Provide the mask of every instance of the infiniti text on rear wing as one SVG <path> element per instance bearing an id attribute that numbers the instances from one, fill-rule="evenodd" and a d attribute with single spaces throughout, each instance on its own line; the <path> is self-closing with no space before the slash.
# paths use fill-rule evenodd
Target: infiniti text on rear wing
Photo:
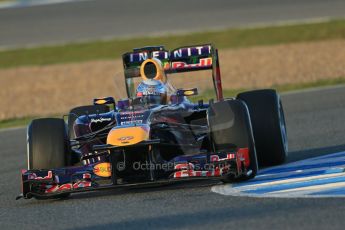
<path id="1" fill-rule="evenodd" d="M 141 64 L 146 60 L 150 58 L 156 58 L 160 60 L 166 73 L 173 73 L 194 71 L 203 70 L 212 70 L 212 75 L 218 101 L 223 98 L 222 91 L 218 57 L 218 51 L 210 44 L 203 44 L 205 45 L 185 46 L 170 51 L 166 50 L 163 46 L 145 47 L 133 50 L 133 52 L 128 52 L 122 55 L 125 75 L 125 78 L 129 78 L 140 77 L 140 73 L 139 69 Z"/>

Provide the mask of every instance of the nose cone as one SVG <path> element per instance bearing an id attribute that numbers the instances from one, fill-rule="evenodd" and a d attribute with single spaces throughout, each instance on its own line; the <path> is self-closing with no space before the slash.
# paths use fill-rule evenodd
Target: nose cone
<path id="1" fill-rule="evenodd" d="M 124 146 L 133 145 L 145 140 L 149 140 L 149 129 L 145 127 L 140 126 L 136 126 L 134 127 L 114 128 L 109 133 L 107 137 L 107 144 L 108 144 L 116 146 Z"/>

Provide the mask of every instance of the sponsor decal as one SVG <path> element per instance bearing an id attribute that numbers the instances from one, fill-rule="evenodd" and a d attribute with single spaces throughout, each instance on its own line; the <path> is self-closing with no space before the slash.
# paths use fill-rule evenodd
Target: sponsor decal
<path id="1" fill-rule="evenodd" d="M 184 95 L 187 96 L 194 95 L 194 91 L 190 90 L 186 91 L 185 90 Z"/>
<path id="2" fill-rule="evenodd" d="M 91 185 L 92 185 L 90 181 L 79 181 L 75 183 L 70 183 L 59 185 L 47 185 L 45 192 L 46 193 L 62 192 L 65 191 L 73 190 L 81 188 L 91 187 Z"/>
<path id="3" fill-rule="evenodd" d="M 144 114 L 144 111 L 140 110 L 142 111 L 137 111 L 123 112 L 119 113 L 122 115 L 120 116 L 127 115 L 139 115 L 137 114 L 141 115 Z"/>
<path id="4" fill-rule="evenodd" d="M 100 100 L 96 100 L 95 103 L 98 104 L 105 104 L 107 101 L 104 99 L 98 99 Z"/>
<path id="5" fill-rule="evenodd" d="M 125 113 L 121 113 L 120 118 L 120 124 L 123 125 L 138 124 L 142 124 L 143 122 L 144 117 L 144 113 L 142 112 L 133 112 L 127 113 L 129 112 L 123 112 Z"/>
<path id="6" fill-rule="evenodd" d="M 250 163 L 249 150 L 249 148 L 239 148 L 237 153 L 237 157 L 240 162 L 244 161 L 244 163 L 245 167 L 249 167 Z"/>
<path id="7" fill-rule="evenodd" d="M 91 174 L 89 173 L 84 173 L 83 175 L 83 179 L 91 179 Z"/>
<path id="8" fill-rule="evenodd" d="M 111 121 L 111 118 L 100 118 L 96 119 L 92 118 L 91 121 L 91 123 L 99 123 L 97 122 L 101 123 L 105 121 Z"/>
<path id="9" fill-rule="evenodd" d="M 134 137 L 132 136 L 124 136 L 117 139 L 120 140 L 118 141 L 124 142 L 132 140 Z"/>
<path id="10" fill-rule="evenodd" d="M 124 121 L 119 124 L 123 125 L 138 124 L 142 124 L 143 122 L 143 120 L 134 120 L 130 121 Z"/>
<path id="11" fill-rule="evenodd" d="M 181 164 L 176 164 L 174 168 L 174 169 L 179 170 L 183 170 L 194 169 L 194 164 L 190 163 L 179 163 Z"/>
<path id="12" fill-rule="evenodd" d="M 134 53 L 130 54 L 130 62 L 142 62 L 148 59 L 149 57 L 147 52 L 142 52 L 138 53 Z M 169 52 L 167 51 L 153 51 L 152 54 L 152 58 L 157 58 L 161 60 L 164 59 L 168 59 L 169 57 Z"/>
<path id="13" fill-rule="evenodd" d="M 179 171 L 174 173 L 174 178 L 178 178 L 193 177 L 215 177 L 220 176 L 223 174 L 223 170 L 220 168 L 216 168 L 214 169 L 209 171 L 201 170 L 203 171 L 185 170 Z"/>
<path id="14" fill-rule="evenodd" d="M 109 133 L 107 137 L 107 144 L 113 145 L 116 146 L 122 146 L 133 145 L 145 140 L 149 140 L 149 131 L 147 127 L 135 126 L 133 127 L 117 128 L 113 128 Z M 129 140 L 125 141 L 121 141 L 122 136 L 123 137 L 134 137 Z"/>
<path id="15" fill-rule="evenodd" d="M 194 56 L 210 56 L 212 51 L 212 47 L 209 45 L 205 45 L 207 46 L 186 47 L 174 50 L 173 51 L 169 53 L 168 51 L 153 51 L 151 54 L 153 59 L 154 58 L 161 60 L 186 58 Z M 149 58 L 151 58 L 148 54 L 148 52 L 141 52 L 137 53 L 131 53 L 129 56 L 129 62 L 134 63 L 138 62 L 142 62 L 148 59 Z M 169 67 L 169 63 L 164 63 L 164 69 L 166 69 Z"/>
<path id="16" fill-rule="evenodd" d="M 171 68 L 174 69 L 192 68 L 204 67 L 208 67 L 212 66 L 212 58 L 203 58 L 201 59 L 200 59 L 199 63 L 190 64 L 183 62 L 179 61 L 173 62 L 171 64 Z"/>
<path id="17" fill-rule="evenodd" d="M 235 159 L 235 154 L 233 153 L 228 153 L 225 158 L 221 158 L 217 155 L 211 155 L 210 157 L 210 161 L 213 162 L 224 161 L 228 160 Z"/>
<path id="18" fill-rule="evenodd" d="M 52 171 L 48 171 L 47 176 L 41 177 L 42 176 L 37 176 L 36 173 L 32 173 L 28 175 L 28 180 L 48 180 L 52 179 L 53 174 Z"/>
<path id="19" fill-rule="evenodd" d="M 144 95 L 160 95 L 160 92 L 156 90 L 156 86 L 148 86 L 144 89 L 143 94 Z"/>
<path id="20" fill-rule="evenodd" d="M 226 165 L 223 166 L 225 167 L 210 167 L 210 169 L 208 170 L 196 170 L 200 167 L 196 167 L 194 164 L 190 163 L 181 163 L 176 165 L 175 165 L 174 169 L 177 170 L 181 170 L 174 173 L 174 178 L 196 177 L 215 177 L 223 175 L 227 170 L 228 169 Z"/>
<path id="21" fill-rule="evenodd" d="M 173 58 L 180 58 L 194 56 L 202 56 L 200 55 L 209 56 L 211 53 L 211 46 L 196 46 L 198 47 L 193 47 L 181 48 L 173 51 L 170 56 Z"/>
<path id="22" fill-rule="evenodd" d="M 110 163 L 106 162 L 102 163 L 101 163 L 94 166 L 94 170 L 93 170 L 96 175 L 102 177 L 110 177 L 111 175 L 111 167 Z"/>

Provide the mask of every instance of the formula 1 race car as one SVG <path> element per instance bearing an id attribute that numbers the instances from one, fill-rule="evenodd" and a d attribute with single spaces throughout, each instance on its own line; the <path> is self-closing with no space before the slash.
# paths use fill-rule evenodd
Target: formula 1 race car
<path id="1" fill-rule="evenodd" d="M 218 55 L 218 50 L 210 44 L 182 47 L 171 51 L 165 50 L 163 46 L 154 46 L 139 48 L 122 55 L 127 98 L 116 101 L 112 97 L 96 98 L 91 105 L 74 108 L 69 112 L 67 125 L 64 119 L 52 118 L 35 119 L 29 125 L 27 131 L 27 148 L 28 170 L 22 170 L 22 194 L 17 198 L 55 198 L 66 197 L 71 193 L 119 187 L 170 183 L 176 181 L 199 179 L 216 179 L 226 182 L 237 182 L 254 178 L 259 167 L 284 163 L 288 153 L 287 136 L 283 108 L 279 95 L 272 89 L 258 90 L 240 93 L 236 98 L 224 99 L 222 89 Z M 179 74 L 185 75 L 177 79 L 184 85 L 191 84 L 187 74 L 198 73 L 202 70 L 210 72 L 209 79 L 211 83 L 202 87 L 211 87 L 216 99 L 211 99 L 206 102 L 200 99 L 199 88 L 175 88 L 172 79 Z M 205 75 L 198 75 L 200 82 Z"/>

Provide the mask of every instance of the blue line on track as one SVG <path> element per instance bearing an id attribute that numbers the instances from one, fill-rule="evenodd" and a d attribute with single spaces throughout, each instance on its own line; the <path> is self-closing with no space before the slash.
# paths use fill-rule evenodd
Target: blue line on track
<path id="1" fill-rule="evenodd" d="M 323 195 L 345 195 L 345 187 L 339 187 L 339 188 L 324 190 L 325 191 L 320 191 L 312 193 L 309 194 L 311 195 L 320 195 L 318 196 Z"/>
<path id="2" fill-rule="evenodd" d="M 250 185 L 258 185 L 269 182 L 274 182 L 274 181 L 291 179 L 308 177 L 311 176 L 324 175 L 329 174 L 342 172 L 344 170 L 337 168 L 339 169 L 329 170 L 321 170 L 309 172 L 301 173 L 290 175 L 286 175 L 278 177 L 270 178 L 260 178 L 256 179 L 243 183 L 233 184 L 233 186 L 231 186 L 235 188 Z"/>
<path id="3" fill-rule="evenodd" d="M 321 179 L 317 179 L 309 181 L 297 182 L 293 182 L 285 184 L 277 185 L 271 185 L 261 188 L 253 188 L 250 190 L 244 191 L 242 192 L 250 193 L 261 194 L 286 190 L 290 189 L 307 187 L 317 185 L 323 185 L 331 183 L 344 182 L 345 182 L 345 176 L 340 176 L 342 177 L 329 178 Z"/>
<path id="4" fill-rule="evenodd" d="M 336 153 L 327 155 L 299 161 L 280 166 L 265 169 L 260 171 L 255 179 L 249 181 L 244 183 L 239 183 L 221 187 L 220 193 L 227 195 L 243 195 L 263 197 L 270 196 L 270 192 L 275 197 L 289 197 L 328 196 L 345 196 L 345 186 L 343 186 L 343 182 L 345 182 L 344 167 L 345 169 L 345 152 Z M 289 179 L 298 179 L 298 181 L 289 181 Z M 315 176 L 325 176 L 321 177 L 315 178 Z M 327 174 L 332 174 L 328 178 Z M 272 182 L 273 184 L 264 184 Z M 280 184 L 274 184 L 276 181 Z M 310 187 L 312 186 L 320 186 L 318 187 Z"/>
<path id="5" fill-rule="evenodd" d="M 264 173 L 267 174 L 275 174 L 279 173 L 296 171 L 301 170 L 306 170 L 320 168 L 328 167 L 345 166 L 345 160 L 341 160 L 343 161 L 335 162 L 327 162 L 314 164 L 304 165 L 289 167 L 280 168 L 276 168 L 269 170 L 265 170 Z"/>

